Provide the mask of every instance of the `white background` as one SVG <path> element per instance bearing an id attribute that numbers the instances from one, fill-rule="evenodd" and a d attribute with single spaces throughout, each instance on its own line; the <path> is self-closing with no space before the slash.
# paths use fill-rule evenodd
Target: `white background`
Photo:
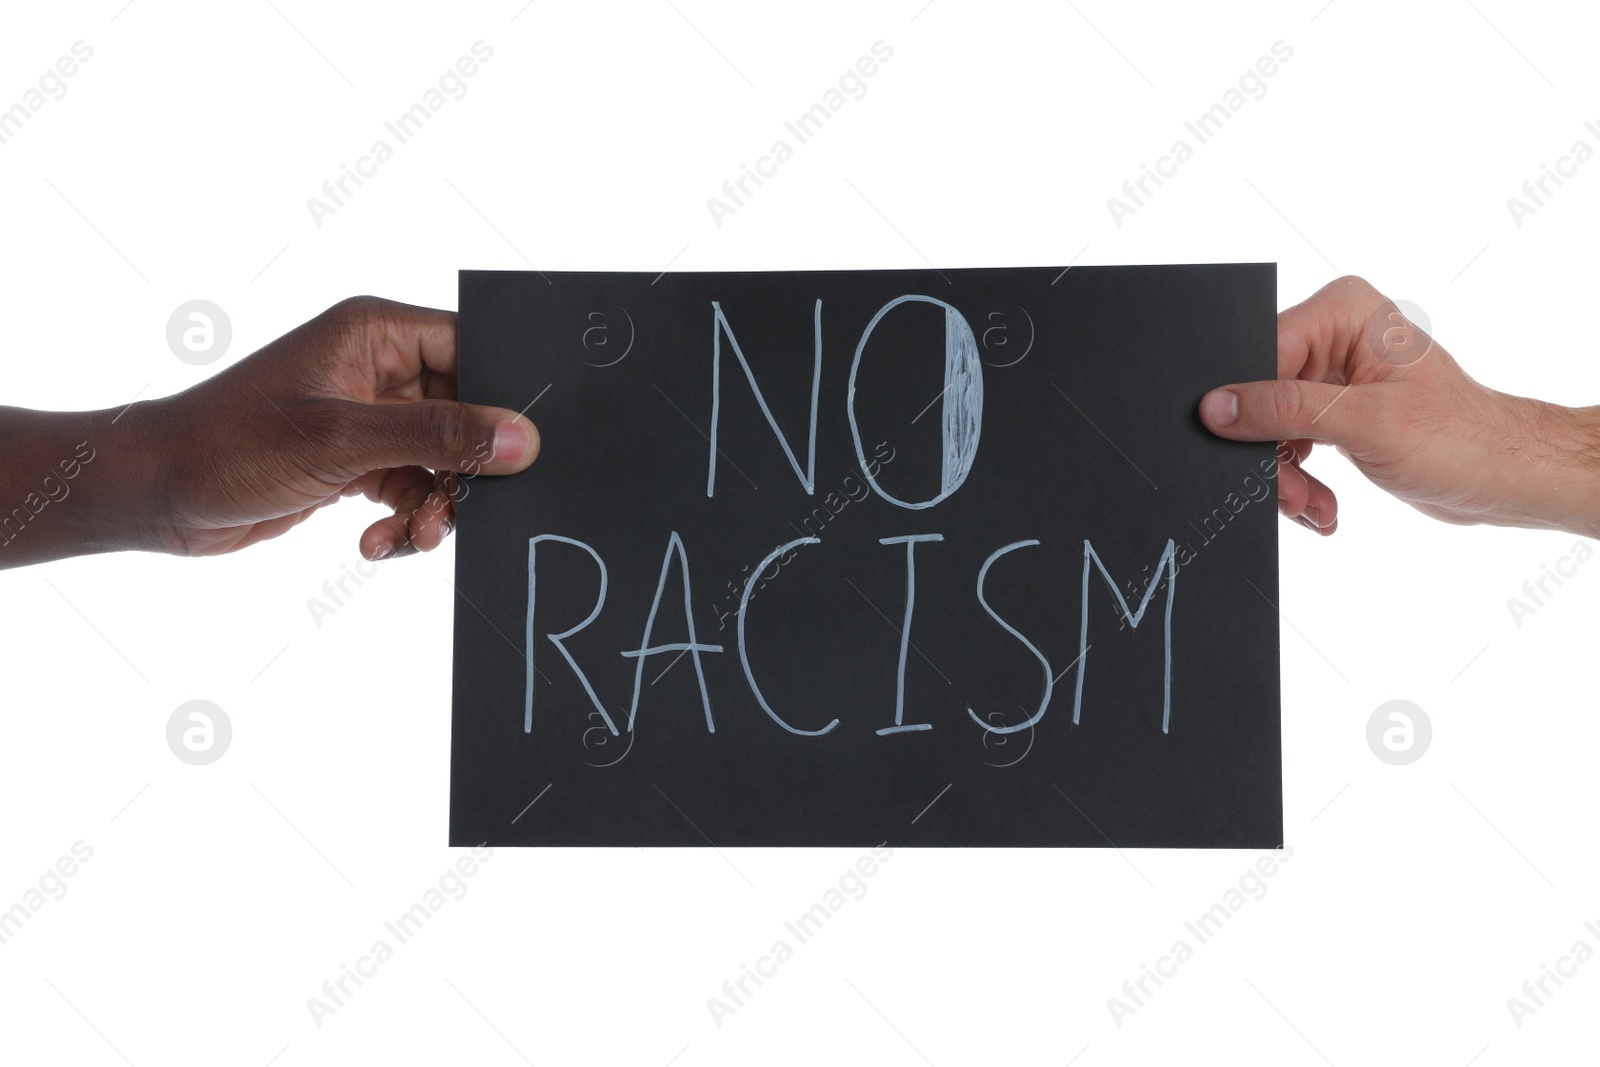
<path id="1" fill-rule="evenodd" d="M 1341 496 L 1340 532 L 1328 542 L 1281 524 L 1285 814 L 1292 859 L 1152 1000 L 1116 1026 L 1106 1005 L 1254 864 L 1256 852 L 900 850 L 818 937 L 719 1029 L 705 1006 L 857 859 L 847 850 L 499 850 L 420 934 L 319 1028 L 305 1005 L 455 862 L 446 835 L 453 546 L 387 566 L 319 629 L 305 603 L 351 562 L 372 507 L 348 501 L 280 540 L 226 559 L 104 556 L 0 573 L 5 619 L 0 908 L 13 904 L 79 839 L 94 855 L 0 952 L 1 1053 L 7 1061 L 94 1064 L 430 1062 L 459 1057 L 480 1063 L 1140 1063 L 1230 1050 L 1288 1064 L 1569 1062 L 1589 1057 L 1600 964 L 1588 964 L 1518 1029 L 1505 1002 L 1600 920 L 1600 864 L 1593 849 L 1594 653 L 1600 567 L 1591 565 L 1517 628 L 1505 601 L 1573 545 L 1570 535 L 1439 526 L 1385 497 L 1330 453 L 1312 466 Z M 11 4 L 0 37 L 0 107 L 13 103 L 78 39 L 95 55 L 0 153 L 7 404 L 96 409 L 182 389 L 354 292 L 454 308 L 457 269 L 802 269 L 1277 260 L 1284 307 L 1346 271 L 1425 308 L 1438 339 L 1479 379 L 1504 390 L 1583 404 L 1597 393 L 1591 292 L 1600 164 L 1590 165 L 1518 229 L 1505 202 L 1597 120 L 1593 15 L 1576 5 L 1345 0 L 1219 5 L 922 1 L 775 6 L 679 0 L 630 4 L 197 2 Z M 716 228 L 704 203 L 880 39 L 894 58 L 747 206 Z M 481 38 L 495 56 L 344 208 L 315 227 L 304 203 Z M 1294 56 L 1148 205 L 1116 227 L 1104 203 L 1281 39 Z M 215 701 L 232 717 L 233 747 L 213 766 L 188 767 L 166 748 L 167 716 L 194 697 Z M 1364 740 L 1372 709 L 1394 697 L 1415 700 L 1433 720 L 1433 747 L 1410 767 L 1380 763 Z M 227 309 L 235 339 L 221 363 L 192 368 L 166 348 L 167 315 L 197 296 Z"/>

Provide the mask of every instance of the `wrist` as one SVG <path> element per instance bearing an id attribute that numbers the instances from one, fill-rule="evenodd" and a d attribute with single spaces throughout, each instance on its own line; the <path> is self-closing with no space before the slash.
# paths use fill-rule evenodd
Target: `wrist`
<path id="1" fill-rule="evenodd" d="M 84 554 L 132 549 L 168 550 L 172 540 L 163 533 L 159 487 L 159 435 L 150 405 L 133 404 L 124 408 L 84 412 L 43 412 L 9 408 L 0 414 L 0 445 L 10 460 L 1 480 L 7 495 L 0 503 L 0 566 L 13 566 Z"/>
<path id="2" fill-rule="evenodd" d="M 1535 469 L 1527 472 L 1527 487 L 1541 499 L 1536 509 L 1541 525 L 1600 540 L 1600 407 L 1571 408 L 1530 400 L 1537 410 L 1531 422 L 1537 429 L 1525 455 Z"/>

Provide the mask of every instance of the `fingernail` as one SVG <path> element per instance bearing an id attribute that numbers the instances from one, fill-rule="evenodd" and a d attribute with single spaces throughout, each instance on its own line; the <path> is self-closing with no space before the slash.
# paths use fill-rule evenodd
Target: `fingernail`
<path id="1" fill-rule="evenodd" d="M 1227 426 L 1236 421 L 1239 409 L 1237 394 L 1225 389 L 1217 389 L 1206 395 L 1204 402 L 1205 413 L 1209 422 L 1215 426 Z"/>
<path id="2" fill-rule="evenodd" d="M 1319 510 L 1315 507 L 1308 504 L 1303 510 L 1303 514 L 1311 526 L 1320 530 L 1323 525 Z"/>
<path id="3" fill-rule="evenodd" d="M 494 459 L 498 462 L 507 463 L 518 463 L 527 453 L 530 441 L 528 432 L 524 425 L 516 420 L 505 420 L 496 425 L 493 446 Z"/>
<path id="4" fill-rule="evenodd" d="M 1303 515 L 1295 517 L 1295 521 L 1313 532 L 1320 532 L 1319 528 Z"/>
<path id="5" fill-rule="evenodd" d="M 393 555 L 394 549 L 392 545 L 384 544 L 378 547 L 371 558 L 374 562 L 383 560 Z"/>

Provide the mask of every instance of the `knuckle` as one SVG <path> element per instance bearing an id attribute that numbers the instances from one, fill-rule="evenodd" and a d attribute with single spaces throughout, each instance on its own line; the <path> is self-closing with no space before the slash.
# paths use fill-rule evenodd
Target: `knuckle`
<path id="1" fill-rule="evenodd" d="M 388 302 L 380 297 L 368 295 L 358 295 L 345 298 L 327 308 L 318 318 L 337 336 L 348 339 L 364 336 L 375 325 L 384 322 Z"/>
<path id="2" fill-rule="evenodd" d="M 372 295 L 355 295 L 341 300 L 328 308 L 323 314 L 341 320 L 362 320 L 372 317 L 380 310 L 384 303 L 383 299 Z"/>
<path id="3" fill-rule="evenodd" d="M 1352 274 L 1343 276 L 1326 286 L 1319 295 L 1327 296 L 1329 309 L 1337 314 L 1339 309 L 1343 309 L 1344 317 L 1358 317 L 1364 320 L 1377 308 L 1389 303 L 1388 298 L 1379 290 L 1362 276 Z"/>
<path id="4" fill-rule="evenodd" d="M 1275 426 L 1282 428 L 1292 428 L 1301 426 L 1307 417 L 1306 402 L 1303 392 L 1292 382 L 1279 382 L 1274 384 L 1270 398 L 1271 415 Z"/>
<path id="5" fill-rule="evenodd" d="M 1381 291 L 1362 276 L 1352 274 L 1342 276 L 1330 288 L 1337 287 L 1337 291 L 1343 298 L 1361 306 L 1370 308 L 1374 303 L 1383 302 L 1387 299 Z"/>
<path id="6" fill-rule="evenodd" d="M 470 418 L 464 406 L 448 402 L 439 402 L 429 405 L 425 417 L 426 431 L 429 439 L 439 445 L 444 453 L 458 457 L 468 455 L 472 450 L 476 430 L 475 421 Z"/>

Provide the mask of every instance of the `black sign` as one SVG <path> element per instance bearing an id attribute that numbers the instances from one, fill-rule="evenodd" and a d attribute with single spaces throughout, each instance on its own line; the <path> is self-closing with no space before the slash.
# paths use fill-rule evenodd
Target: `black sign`
<path id="1" fill-rule="evenodd" d="M 460 279 L 460 399 L 525 410 L 541 430 L 542 453 L 522 475 L 464 480 L 458 514 L 450 843 L 456 845 L 1110 846 L 1277 847 L 1282 841 L 1274 446 L 1225 442 L 1205 433 L 1194 412 L 1208 387 L 1276 376 L 1275 267 L 1244 265 L 684 274 L 463 272 Z"/>

